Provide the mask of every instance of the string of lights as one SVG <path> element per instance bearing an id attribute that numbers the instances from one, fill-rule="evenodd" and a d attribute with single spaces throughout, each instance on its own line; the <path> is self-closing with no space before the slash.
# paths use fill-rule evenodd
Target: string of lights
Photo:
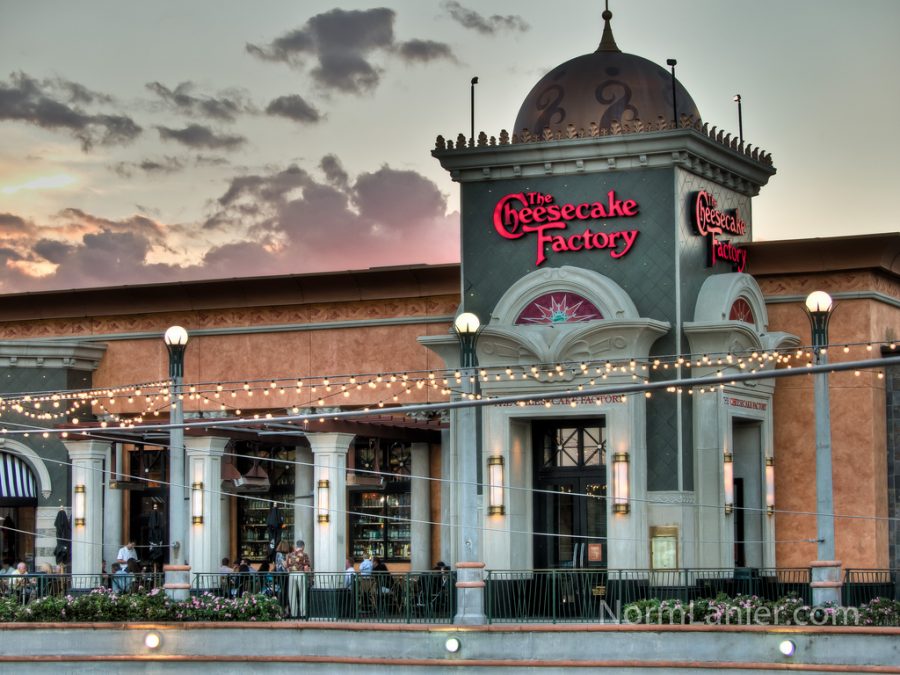
<path id="1" fill-rule="evenodd" d="M 202 401 L 225 409 L 229 407 L 222 399 L 252 398 L 256 396 L 282 398 L 291 393 L 297 398 L 285 407 L 300 408 L 321 405 L 329 398 L 340 396 L 348 399 L 355 390 L 397 387 L 408 394 L 415 389 L 428 388 L 449 396 L 453 382 L 461 383 L 460 371 L 421 370 L 395 373 L 372 373 L 259 378 L 254 380 L 186 383 L 183 398 Z M 687 368 L 717 368 L 723 371 L 734 368 L 744 371 L 779 365 L 788 368 L 812 363 L 813 347 L 803 347 L 732 353 L 689 354 L 660 356 L 644 361 L 632 358 L 596 361 L 503 365 L 479 369 L 478 379 L 485 385 L 503 380 L 534 379 L 543 382 L 564 381 L 574 378 L 586 378 L 590 387 L 598 380 L 627 376 L 633 379 L 651 376 L 653 371 Z M 0 414 L 11 411 L 36 419 L 53 420 L 68 418 L 89 403 L 94 407 L 102 407 L 105 414 L 115 414 L 111 409 L 123 400 L 125 405 L 133 405 L 137 399 L 143 399 L 146 412 L 163 409 L 168 405 L 170 395 L 167 381 L 152 382 L 84 390 L 63 390 L 9 393 L 0 398 Z M 857 346 L 870 355 L 874 348 L 896 350 L 896 341 L 877 343 L 836 343 L 829 348 L 848 353 Z"/>

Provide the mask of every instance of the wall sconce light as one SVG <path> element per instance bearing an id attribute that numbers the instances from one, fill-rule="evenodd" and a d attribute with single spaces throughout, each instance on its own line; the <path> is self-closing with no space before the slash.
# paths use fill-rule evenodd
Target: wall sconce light
<path id="1" fill-rule="evenodd" d="M 626 452 L 616 452 L 613 457 L 614 495 L 614 500 L 613 511 L 617 514 L 628 514 L 630 509 L 629 501 L 629 454 Z"/>
<path id="2" fill-rule="evenodd" d="M 489 507 L 488 511 L 489 515 L 503 515 L 505 512 L 503 501 L 504 468 L 504 461 L 502 456 L 492 456 L 488 458 L 489 480 Z"/>
<path id="3" fill-rule="evenodd" d="M 775 487 L 774 464 L 774 457 L 769 456 L 765 458 L 765 475 L 766 497 L 766 505 L 767 515 L 773 515 L 775 504 Z"/>
<path id="4" fill-rule="evenodd" d="M 86 496 L 86 488 L 82 483 L 74 486 L 73 520 L 75 526 L 85 526 Z"/>
<path id="5" fill-rule="evenodd" d="M 733 454 L 725 451 L 723 459 L 723 475 L 725 502 L 724 509 L 726 515 L 733 513 L 734 503 L 734 487 Z"/>
<path id="6" fill-rule="evenodd" d="M 327 479 L 322 479 L 317 482 L 318 492 L 317 506 L 318 514 L 318 523 L 326 523 L 330 521 L 329 512 L 329 500 L 330 484 Z"/>
<path id="7" fill-rule="evenodd" d="M 161 643 L 161 638 L 159 634 L 154 632 L 150 632 L 145 635 L 144 642 L 145 646 L 150 649 L 155 649 L 159 647 Z"/>
<path id="8" fill-rule="evenodd" d="M 203 490 L 205 485 L 201 482 L 194 482 L 191 486 L 192 524 L 203 524 L 203 519 L 204 495 Z"/>

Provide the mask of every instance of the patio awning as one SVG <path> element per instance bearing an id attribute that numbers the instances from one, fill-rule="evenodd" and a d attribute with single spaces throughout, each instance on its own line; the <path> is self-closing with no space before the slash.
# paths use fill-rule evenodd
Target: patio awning
<path id="1" fill-rule="evenodd" d="M 26 462 L 18 456 L 8 453 L 0 453 L 0 499 L 36 499 L 37 494 L 35 480 L 30 468 Z"/>

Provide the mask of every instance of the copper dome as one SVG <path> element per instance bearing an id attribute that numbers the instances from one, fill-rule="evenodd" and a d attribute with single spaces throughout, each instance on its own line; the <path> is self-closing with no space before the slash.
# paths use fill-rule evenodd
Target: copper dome
<path id="1" fill-rule="evenodd" d="M 661 118 L 671 122 L 673 118 L 671 74 L 662 67 L 642 57 L 621 52 L 614 41 L 609 23 L 611 12 L 604 11 L 605 26 L 602 39 L 597 51 L 574 58 L 554 68 L 533 87 L 521 106 L 516 119 L 514 131 L 519 134 L 524 128 L 539 135 L 547 127 L 553 130 L 564 129 L 571 124 L 576 130 L 589 128 L 592 122 L 602 129 L 609 128 L 614 120 L 624 123 L 639 119 L 645 123 L 656 122 Z M 676 80 L 677 117 L 692 116 L 695 123 L 701 119 L 699 110 L 686 89 Z"/>

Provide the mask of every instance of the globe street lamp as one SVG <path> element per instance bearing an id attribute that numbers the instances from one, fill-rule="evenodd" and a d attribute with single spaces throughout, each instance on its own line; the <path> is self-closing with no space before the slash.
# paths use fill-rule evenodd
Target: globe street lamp
<path id="1" fill-rule="evenodd" d="M 461 624 L 485 624 L 484 603 L 484 585 L 482 574 L 484 564 L 479 559 L 481 555 L 478 498 L 478 464 L 480 456 L 477 440 L 476 411 L 474 407 L 468 406 L 456 410 L 456 445 L 458 456 L 459 482 L 459 537 L 457 551 L 457 611 L 455 622 Z M 480 328 L 480 321 L 475 314 L 467 312 L 459 314 L 453 324 L 460 344 L 460 355 L 462 394 L 463 398 L 472 398 L 477 392 L 477 374 L 476 343 Z"/>
<path id="2" fill-rule="evenodd" d="M 820 605 L 830 601 L 840 605 L 840 562 L 835 560 L 833 490 L 832 481 L 832 460 L 828 372 L 815 373 L 814 389 L 816 442 L 816 502 L 817 524 L 817 560 L 812 563 L 812 575 L 811 584 L 813 605 Z M 806 298 L 805 308 L 811 323 L 812 343 L 816 365 L 827 365 L 828 326 L 833 307 L 832 297 L 822 291 L 815 291 Z"/>
<path id="3" fill-rule="evenodd" d="M 164 340 L 169 354 L 170 410 L 169 454 L 170 461 L 169 484 L 169 539 L 171 546 L 170 564 L 179 565 L 184 563 L 184 544 L 187 540 L 187 520 L 184 499 L 184 455 L 183 403 L 180 399 L 183 384 L 184 364 L 184 355 L 189 337 L 187 332 L 182 326 L 171 326 L 165 333 Z"/>

